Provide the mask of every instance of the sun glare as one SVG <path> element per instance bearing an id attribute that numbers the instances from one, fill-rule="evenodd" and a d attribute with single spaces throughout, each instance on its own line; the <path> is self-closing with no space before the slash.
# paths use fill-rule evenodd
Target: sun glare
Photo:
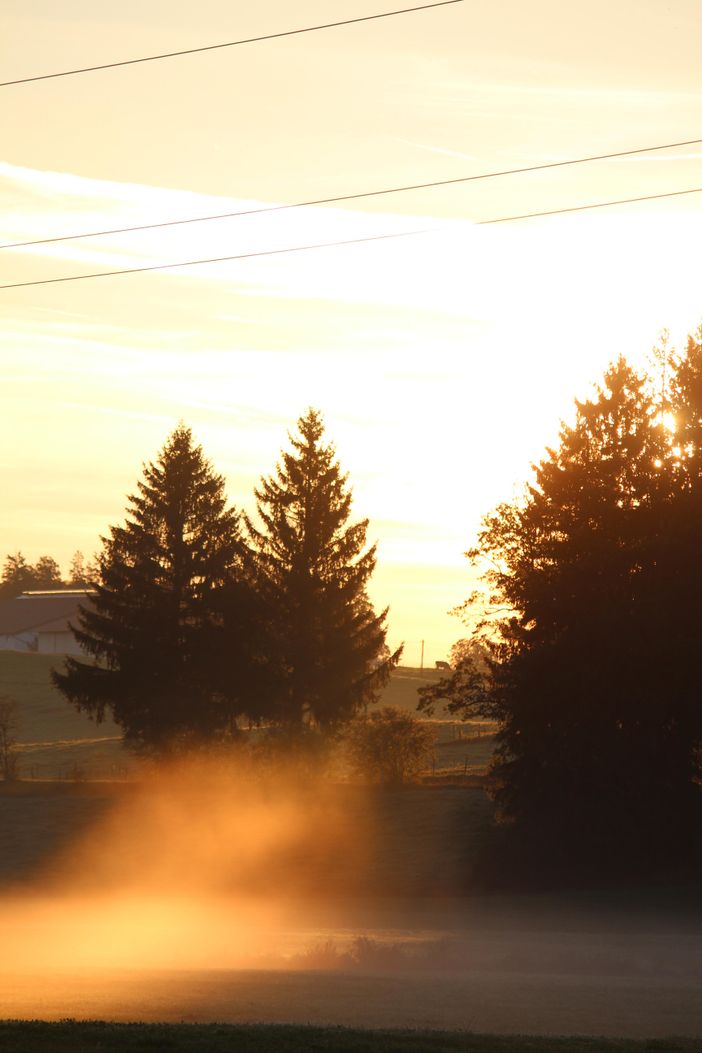
<path id="1" fill-rule="evenodd" d="M 671 411 L 666 411 L 661 414 L 661 422 L 666 430 L 671 434 L 675 434 L 677 429 L 677 424 L 675 415 Z"/>

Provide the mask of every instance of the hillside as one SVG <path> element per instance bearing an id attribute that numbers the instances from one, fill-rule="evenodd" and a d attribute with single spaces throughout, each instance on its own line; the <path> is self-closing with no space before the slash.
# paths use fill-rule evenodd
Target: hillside
<path id="1" fill-rule="evenodd" d="M 15 701 L 18 707 L 18 725 L 15 736 L 20 746 L 20 775 L 24 778 L 54 779 L 119 778 L 128 773 L 132 761 L 129 753 L 122 749 L 120 731 L 109 718 L 98 725 L 69 705 L 52 684 L 50 678 L 51 669 L 61 664 L 61 656 L 2 651 L 0 655 L 0 695 Z M 492 728 L 481 722 L 461 723 L 438 713 L 431 722 L 438 736 L 433 771 L 436 775 L 452 773 L 458 775 L 481 774 L 489 762 L 493 744 Z M 443 674 L 438 670 L 398 667 L 383 691 L 379 704 L 393 706 L 416 714 L 418 687 L 438 681 Z"/>
<path id="2" fill-rule="evenodd" d="M 379 705 L 394 706 L 407 711 L 416 712 L 419 688 L 439 681 L 447 673 L 433 669 L 427 669 L 421 670 L 415 667 L 399 666 L 393 672 L 389 682 L 384 689 Z"/>
<path id="3" fill-rule="evenodd" d="M 61 664 L 61 656 L 3 651 L 0 655 L 0 695 L 15 702 L 18 708 L 18 722 L 15 734 L 20 750 L 20 775 L 25 778 L 51 778 L 114 777 L 123 775 L 131 760 L 122 748 L 120 731 L 109 718 L 98 725 L 69 705 L 51 683 L 50 674 L 52 668 Z"/>
<path id="4" fill-rule="evenodd" d="M 434 728 L 437 737 L 433 774 L 458 776 L 484 774 L 492 756 L 494 745 L 494 724 L 481 720 L 459 721 L 438 708 L 429 722 Z M 417 715 L 418 689 L 426 685 L 436 683 L 446 675 L 445 671 L 428 668 L 423 670 L 417 668 L 400 666 L 395 670 L 381 697 L 379 705 L 394 706 Z"/>

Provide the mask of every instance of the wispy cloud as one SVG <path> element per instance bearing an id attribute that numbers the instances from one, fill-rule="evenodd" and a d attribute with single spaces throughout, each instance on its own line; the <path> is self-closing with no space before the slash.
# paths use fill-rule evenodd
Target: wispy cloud
<path id="1" fill-rule="evenodd" d="M 400 138 L 399 141 L 427 152 L 439 155 L 453 157 L 468 161 L 480 161 L 479 157 L 473 154 L 433 145 Z"/>

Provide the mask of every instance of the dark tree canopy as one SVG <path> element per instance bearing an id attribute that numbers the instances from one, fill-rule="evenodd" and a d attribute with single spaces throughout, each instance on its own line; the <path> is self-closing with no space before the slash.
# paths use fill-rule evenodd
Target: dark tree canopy
<path id="1" fill-rule="evenodd" d="M 86 561 L 82 552 L 78 550 L 74 553 L 69 567 L 68 584 L 71 588 L 79 588 L 90 587 L 98 576 L 98 569 L 94 561 Z"/>
<path id="2" fill-rule="evenodd" d="M 33 569 L 20 551 L 15 554 L 7 556 L 3 567 L 2 582 L 0 586 L 0 595 L 4 598 L 9 598 L 18 595 L 22 592 L 32 588 L 34 584 L 34 576 Z"/>
<path id="3" fill-rule="evenodd" d="M 470 656 L 424 704 L 446 699 L 459 711 L 496 717 L 500 725 L 493 773 L 501 815 L 523 829 L 540 852 L 562 852 L 603 870 L 612 862 L 646 865 L 691 858 L 700 834 L 700 745 L 702 741 L 702 690 L 698 655 L 702 619 L 702 353 L 699 334 L 689 342 L 686 355 L 667 364 L 673 380 L 666 392 L 619 359 L 607 372 L 593 399 L 577 404 L 575 424 L 562 427 L 558 447 L 546 453 L 522 499 L 503 504 L 485 519 L 471 559 L 483 567 L 491 605 L 503 613 L 483 621 L 479 634 L 488 647 L 487 671 L 478 671 Z M 665 413 L 675 416 L 675 432 L 665 426 Z"/>
<path id="4" fill-rule="evenodd" d="M 263 478 L 256 494 L 260 527 L 246 520 L 257 587 L 267 606 L 269 647 L 268 658 L 269 682 L 265 711 L 270 720 L 289 725 L 313 724 L 326 728 L 349 719 L 373 701 L 399 659 L 400 651 L 388 656 L 385 644 L 387 609 L 376 615 L 365 590 L 376 564 L 375 547 L 366 548 L 367 520 L 349 524 L 352 496 L 336 458 L 333 445 L 323 442 L 324 428 L 320 414 L 311 409 L 298 422 L 299 436 L 291 437 L 292 451 L 283 453 L 275 475 Z"/>
<path id="5" fill-rule="evenodd" d="M 60 568 L 56 560 L 49 556 L 41 556 L 37 562 L 33 569 L 34 579 L 34 587 L 38 589 L 58 589 L 63 585 Z"/>
<path id="6" fill-rule="evenodd" d="M 40 557 L 35 565 L 29 564 L 21 552 L 7 556 L 3 568 L 2 578 L 0 584 L 0 599 L 8 599 L 30 590 L 56 589 L 61 587 L 63 583 L 58 563 L 52 557 L 45 555 Z"/>
<path id="7" fill-rule="evenodd" d="M 208 739 L 227 731 L 244 704 L 237 697 L 236 648 L 225 629 L 227 614 L 238 601 L 232 598 L 242 557 L 238 513 L 226 507 L 223 478 L 215 473 L 187 427 L 181 425 L 173 432 L 155 462 L 145 465 L 136 495 L 130 496 L 125 525 L 112 527 L 98 558 L 98 576 L 92 601 L 82 609 L 77 637 L 94 662 L 68 658 L 64 672 L 54 674 L 55 682 L 71 702 L 100 721 L 108 710 L 131 745 L 152 750 L 165 750 L 181 741 Z"/>

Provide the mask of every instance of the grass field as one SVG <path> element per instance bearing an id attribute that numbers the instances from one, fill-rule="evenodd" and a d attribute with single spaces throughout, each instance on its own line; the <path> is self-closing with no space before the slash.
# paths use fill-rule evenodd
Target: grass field
<path id="1" fill-rule="evenodd" d="M 69 705 L 51 683 L 50 674 L 52 669 L 61 663 L 61 656 L 2 651 L 0 655 L 0 695 L 14 701 L 17 706 L 18 725 L 15 734 L 19 748 L 20 778 L 53 779 L 116 778 L 126 773 L 132 763 L 128 753 L 122 749 L 119 729 L 108 719 L 98 725 Z"/>
<path id="2" fill-rule="evenodd" d="M 346 892 L 405 895 L 431 895 L 462 892 L 468 885 L 482 854 L 493 835 L 491 803 L 481 787 L 417 786 L 394 790 L 343 785 L 335 790 L 338 813 L 334 838 L 320 844 L 305 868 L 304 883 L 308 889 L 342 890 Z M 55 854 L 81 837 L 92 826 L 105 819 L 133 793 L 128 783 L 20 781 L 0 784 L 0 883 L 15 885 L 52 872 Z M 354 830 L 364 830 L 364 853 L 350 851 Z M 115 861 L 115 872 L 119 874 L 119 861 Z"/>
<path id="3" fill-rule="evenodd" d="M 401 666 L 394 670 L 390 680 L 384 689 L 380 704 L 392 706 L 415 713 L 418 700 L 417 692 L 420 687 L 437 682 L 446 674 L 434 669 L 426 669 L 422 670 L 413 667 Z"/>
<path id="4" fill-rule="evenodd" d="M 20 778 L 27 779 L 64 780 L 118 779 L 129 775 L 133 768 L 133 757 L 122 748 L 119 730 L 109 718 L 98 725 L 69 705 L 51 683 L 51 670 L 62 662 L 61 656 L 6 652 L 0 652 L 0 695 L 14 700 L 18 707 L 18 727 L 16 733 L 20 755 Z M 492 727 L 480 722 L 461 723 L 438 713 L 431 723 L 438 737 L 431 772 L 442 777 L 450 775 L 457 777 L 484 774 L 493 749 Z M 378 704 L 389 705 L 416 713 L 418 688 L 441 678 L 440 671 L 400 667 L 394 672 Z"/>
<path id="5" fill-rule="evenodd" d="M 643 1041 L 577 1037 L 545 1038 L 530 1036 L 504 1036 L 449 1032 L 403 1031 L 369 1031 L 356 1029 L 263 1025 L 258 1026 L 134 1024 L 55 1022 L 0 1022 L 0 1049 L 5 1053 L 168 1053 L 351 1053 L 699 1053 L 700 1045 L 695 1039 L 664 1039 Z"/>
<path id="6" fill-rule="evenodd" d="M 195 1051 L 445 1053 L 697 1053 L 702 1040 L 662 1036 L 702 1034 L 702 917 L 697 889 L 647 891 L 638 902 L 632 890 L 568 896 L 493 891 L 481 866 L 498 836 L 482 775 L 494 745 L 491 726 L 459 724 L 438 713 L 435 773 L 423 783 L 398 789 L 334 784 L 332 806 L 318 830 L 309 808 L 322 786 L 309 790 L 303 812 L 304 836 L 296 846 L 274 845 L 254 880 L 265 913 L 285 902 L 284 920 L 239 961 L 227 959 L 244 915 L 236 915 L 237 896 L 248 897 L 252 886 L 236 881 L 242 844 L 231 802 L 181 796 L 170 809 L 172 832 L 161 836 L 163 802 L 148 779 L 123 779 L 129 761 L 110 722 L 98 728 L 70 708 L 49 683 L 54 657 L 0 653 L 0 693 L 18 701 L 24 780 L 0 784 L 0 890 L 0 1014 L 21 1019 L 0 1024 L 0 1049 L 5 1053 Z M 136 918 L 154 919 L 153 935 L 131 917 L 130 875 L 146 861 L 169 859 L 167 874 L 177 874 L 184 860 L 193 865 L 204 835 L 235 866 L 225 900 L 169 900 L 158 885 L 137 909 Z M 415 711 L 418 687 L 442 675 L 433 670 L 398 669 L 380 703 Z M 108 948 L 111 966 L 79 966 L 81 949 Z M 150 939 L 167 960 L 143 958 Z M 186 830 L 185 855 L 168 855 L 181 844 L 179 830 Z M 213 959 L 209 939 L 225 948 L 222 959 Z M 109 832 L 122 815 L 122 835 L 114 842 Z M 289 788 L 283 783 L 277 802 L 287 805 Z M 57 968 L 46 955 L 47 947 L 58 950 Z M 114 946 L 126 947 L 126 959 L 114 959 Z M 124 815 L 136 839 L 124 838 Z M 158 928 L 162 910 L 168 918 L 165 931 Z M 593 1037 L 599 1034 L 630 1036 L 625 1039 Z"/>
<path id="7" fill-rule="evenodd" d="M 677 889 L 634 905 L 630 893 L 608 903 L 602 896 L 558 902 L 554 896 L 486 892 L 479 871 L 481 857 L 499 833 L 492 824 L 492 807 L 479 780 L 442 786 L 439 781 L 397 789 L 365 788 L 353 784 L 334 786 L 334 809 L 319 838 L 305 803 L 305 839 L 262 855 L 263 871 L 254 877 L 268 918 L 268 901 L 285 903 L 285 918 L 239 962 L 211 958 L 210 938 L 227 952 L 237 938 L 236 881 L 204 930 L 198 912 L 212 905 L 196 899 L 177 901 L 171 909 L 159 885 L 134 918 L 154 918 L 155 931 L 147 939 L 143 921 L 134 921 L 127 891 L 134 859 L 168 860 L 174 846 L 160 836 L 162 800 L 150 813 L 149 781 L 0 783 L 0 1015 L 31 1021 L 35 1017 L 57 1022 L 0 1024 L 0 1050 L 46 1053 L 65 1050 L 465 1051 L 465 1053 L 692 1053 L 702 1042 L 664 1039 L 667 1034 L 702 1035 L 702 916 L 698 896 L 684 905 Z M 75 740 L 92 730 L 46 685 L 50 660 L 13 655 L 14 692 L 34 736 L 57 734 L 66 721 Z M 238 808 L 180 796 L 170 814 L 175 817 L 176 850 L 181 830 L 193 831 L 185 856 L 174 854 L 166 875 L 177 874 L 184 858 L 193 861 L 202 837 L 211 829 L 218 855 L 228 853 L 238 867 L 241 832 L 236 824 Z M 111 841 L 111 818 L 124 809 L 137 839 Z M 629 1036 L 629 1040 L 518 1038 L 520 1033 Z M 84 950 L 107 948 L 112 965 L 74 965 Z M 444 750 L 454 757 L 467 747 L 442 723 Z M 389 688 L 409 699 L 419 677 L 402 675 Z M 101 865 L 107 861 L 110 884 L 107 899 Z M 151 965 L 152 941 L 165 959 Z M 163 931 L 159 911 L 171 910 Z M 56 968 L 45 953 L 58 950 Z M 488 752 L 489 735 L 477 741 Z M 127 956 L 114 960 L 115 945 Z"/>

